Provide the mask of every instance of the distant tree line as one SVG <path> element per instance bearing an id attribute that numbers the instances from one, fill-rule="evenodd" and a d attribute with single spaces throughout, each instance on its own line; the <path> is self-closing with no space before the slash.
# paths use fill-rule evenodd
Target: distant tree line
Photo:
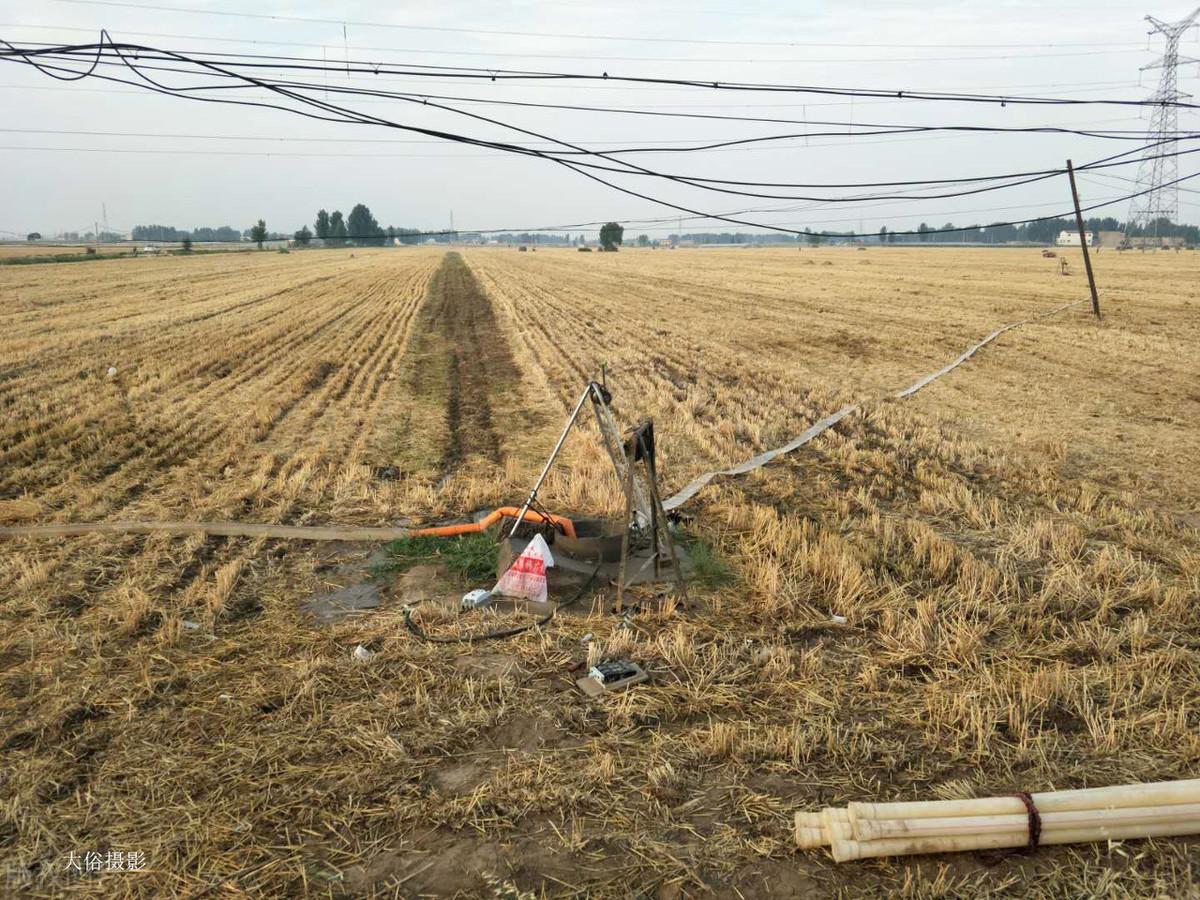
<path id="1" fill-rule="evenodd" d="M 240 242 L 243 237 L 243 232 L 230 226 L 222 226 L 217 228 L 197 227 L 190 231 L 178 229 L 172 226 L 158 225 L 138 225 L 132 229 L 132 240 L 139 241 L 180 242 L 186 238 L 196 242 Z"/>
<path id="2" fill-rule="evenodd" d="M 312 230 L 305 226 L 294 233 L 293 238 L 299 245 L 309 245 L 315 238 L 327 246 L 382 246 L 394 243 L 397 239 L 404 244 L 415 244 L 421 242 L 421 229 L 391 226 L 383 228 L 365 204 L 359 203 L 354 206 L 347 217 L 339 210 L 330 212 L 325 209 L 318 210 Z"/>
<path id="3" fill-rule="evenodd" d="M 669 235 L 665 240 L 673 244 L 683 241 L 695 244 L 795 244 L 817 246 L 823 243 L 971 243 L 994 244 L 1015 243 L 1052 244 L 1062 231 L 1075 231 L 1075 219 L 1058 218 L 1018 225 L 999 224 L 958 226 L 951 222 L 938 226 L 923 222 L 915 229 L 907 228 L 900 232 L 882 226 L 875 232 L 860 234 L 850 231 L 804 229 L 802 234 L 719 232 L 700 232 Z M 366 205 L 358 202 L 345 217 L 341 211 L 318 210 L 312 230 L 306 225 L 291 236 L 297 244 L 307 245 L 316 240 L 327 246 L 381 246 L 393 244 L 484 242 L 484 236 L 477 232 L 447 232 L 427 235 L 420 229 L 394 226 L 382 227 Z M 139 225 L 132 230 L 133 240 L 176 242 L 186 239 L 201 242 L 252 240 L 258 242 L 284 240 L 287 235 L 267 231 L 261 222 L 243 232 L 228 226 L 185 231 L 164 225 Z M 489 238 L 501 244 L 523 244 L 557 246 L 586 245 L 585 235 L 522 232 L 495 234 Z M 1176 224 L 1162 218 L 1154 226 L 1130 229 L 1131 238 L 1145 234 L 1182 238 L 1190 245 L 1200 244 L 1200 226 Z M 1086 231 L 1124 231 L 1124 225 L 1114 217 L 1086 218 Z M 601 245 L 613 249 L 621 243 L 624 230 L 616 223 L 608 223 L 601 230 Z M 84 235 L 72 232 L 59 236 L 66 240 L 95 240 L 90 232 Z M 104 232 L 99 240 L 123 240 L 122 235 Z M 648 235 L 638 235 L 638 246 L 646 246 L 652 243 Z"/>
<path id="4" fill-rule="evenodd" d="M 697 244 L 762 244 L 797 243 L 802 240 L 795 235 L 770 233 L 766 234 L 730 232 L 700 232 L 698 233 L 670 234 L 667 239 L 671 242 L 687 241 Z"/>
<path id="5" fill-rule="evenodd" d="M 83 232 L 83 233 L 73 231 L 69 232 L 63 232 L 55 237 L 59 240 L 92 242 L 98 240 L 101 242 L 118 242 L 126 240 L 126 236 L 119 233 L 108 231 L 101 231 L 98 238 L 96 234 L 92 231 Z"/>
<path id="6" fill-rule="evenodd" d="M 1145 227 L 1132 227 L 1127 234 L 1134 237 L 1153 235 L 1169 237 L 1183 237 L 1186 243 L 1193 245 L 1200 244 L 1200 226 L 1190 225 L 1178 225 L 1165 218 L 1159 218 L 1157 222 Z"/>
<path id="7" fill-rule="evenodd" d="M 265 224 L 260 219 L 257 224 L 241 231 L 231 226 L 212 227 L 198 227 L 189 231 L 163 225 L 139 225 L 134 227 L 131 237 L 135 241 L 176 242 L 191 241 L 197 243 L 257 241 L 273 241 L 286 240 L 288 235 L 259 229 L 260 224 L 265 230 Z M 114 235 L 113 240 L 124 240 L 124 236 Z M 84 239 L 91 240 L 90 232 Z"/>
<path id="8" fill-rule="evenodd" d="M 581 234 L 577 242 L 571 235 L 564 235 L 545 233 L 506 233 L 490 235 L 490 239 L 502 244 L 528 244 L 554 246 L 568 246 L 584 242 Z"/>
<path id="9" fill-rule="evenodd" d="M 1019 225 L 1007 225 L 1003 224 L 960 226 L 949 223 L 937 227 L 922 223 L 917 227 L 918 235 L 896 235 L 894 242 L 913 243 L 958 241 L 995 244 L 1014 242 L 1041 244 L 1053 243 L 1062 231 L 1074 232 L 1078 227 L 1074 218 L 1056 218 Z M 1200 241 L 1200 228 L 1193 225 L 1178 225 L 1162 218 L 1156 225 L 1146 229 L 1134 227 L 1127 232 L 1132 237 L 1154 234 L 1165 237 L 1182 237 L 1190 245 Z M 1091 217 L 1084 220 L 1084 231 L 1125 231 L 1124 223 L 1113 217 Z"/>
<path id="10" fill-rule="evenodd" d="M 958 226 L 950 221 L 939 226 L 921 222 L 912 234 L 895 232 L 884 226 L 874 233 L 829 230 L 815 231 L 807 229 L 800 235 L 716 232 L 673 234 L 667 239 L 671 242 L 686 241 L 697 244 L 767 244 L 794 243 L 815 246 L 825 243 L 862 242 L 896 244 L 965 242 L 991 244 L 1013 243 L 1052 244 L 1062 231 L 1076 231 L 1077 225 L 1073 218 L 1057 218 L 1020 225 L 1001 224 Z M 1131 228 L 1128 233 L 1131 237 L 1154 235 L 1166 237 L 1183 237 L 1187 244 L 1200 244 L 1200 227 L 1193 225 L 1179 225 L 1161 218 L 1156 224 L 1146 228 Z M 1113 217 L 1093 217 L 1085 219 L 1085 231 L 1124 231 L 1124 223 Z"/>

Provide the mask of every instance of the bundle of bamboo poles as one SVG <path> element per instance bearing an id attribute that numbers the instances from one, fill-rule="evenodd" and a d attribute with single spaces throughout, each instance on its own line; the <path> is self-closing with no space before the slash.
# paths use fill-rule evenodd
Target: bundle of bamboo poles
<path id="1" fill-rule="evenodd" d="M 876 857 L 970 850 L 1033 847 L 1040 845 L 1200 834 L 1200 779 L 1196 779 L 963 800 L 874 803 L 850 802 L 844 809 L 828 808 L 818 812 L 796 812 L 795 839 L 801 849 L 829 846 L 836 862 Z"/>

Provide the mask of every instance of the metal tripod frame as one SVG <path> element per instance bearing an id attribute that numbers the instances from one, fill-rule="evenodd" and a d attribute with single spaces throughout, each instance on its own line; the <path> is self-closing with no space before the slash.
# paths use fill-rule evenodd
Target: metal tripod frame
<path id="1" fill-rule="evenodd" d="M 591 380 L 585 388 L 575 405 L 558 440 L 528 496 L 522 505 L 508 537 L 514 537 L 530 508 L 537 510 L 538 493 L 587 401 L 591 400 L 605 447 L 612 461 L 625 497 L 625 516 L 617 594 L 617 611 L 623 609 L 623 595 L 626 584 L 631 532 L 635 529 L 649 531 L 656 576 L 660 573 L 664 555 L 670 559 L 677 584 L 686 605 L 690 602 L 667 516 L 658 491 L 656 470 L 653 457 L 643 440 L 645 422 L 635 432 L 635 447 L 628 453 L 610 406 L 611 396 L 603 384 Z M 647 477 L 639 477 L 636 471 L 637 459 L 645 461 Z"/>
<path id="2" fill-rule="evenodd" d="M 649 419 L 634 430 L 635 444 L 627 454 L 624 449 L 620 451 L 627 471 L 623 485 L 626 499 L 625 512 L 626 528 L 623 535 L 621 557 L 617 589 L 616 611 L 621 612 L 624 607 L 624 592 L 626 585 L 630 547 L 630 535 L 635 524 L 636 486 L 639 482 L 635 475 L 636 462 L 639 458 L 646 464 L 647 476 L 642 485 L 648 495 L 650 510 L 648 522 L 655 575 L 660 574 L 664 554 L 670 559 L 677 585 L 686 607 L 691 605 L 666 513 L 658 490 L 656 467 L 653 454 L 644 442 L 645 426 L 653 424 Z"/>

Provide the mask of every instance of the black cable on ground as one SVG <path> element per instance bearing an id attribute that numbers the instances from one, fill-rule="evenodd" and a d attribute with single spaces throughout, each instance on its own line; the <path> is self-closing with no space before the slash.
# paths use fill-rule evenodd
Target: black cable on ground
<path id="1" fill-rule="evenodd" d="M 535 622 L 513 628 L 490 632 L 478 635 L 471 635 L 448 637 L 432 636 L 423 631 L 412 619 L 412 608 L 405 608 L 404 613 L 404 621 L 407 628 L 414 636 L 429 643 L 450 644 L 474 643 L 514 636 L 544 625 L 554 618 L 558 610 L 572 606 L 580 600 L 594 581 L 602 565 L 600 561 L 588 579 L 570 599 L 556 606 L 545 616 Z"/>

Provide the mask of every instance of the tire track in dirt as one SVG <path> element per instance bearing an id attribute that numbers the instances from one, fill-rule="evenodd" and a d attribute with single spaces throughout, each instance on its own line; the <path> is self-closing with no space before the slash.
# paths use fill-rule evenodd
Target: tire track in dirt
<path id="1" fill-rule="evenodd" d="M 416 401 L 406 423 L 410 432 L 430 427 L 435 419 L 439 433 L 436 450 L 426 446 L 426 465 L 437 455 L 436 469 L 443 483 L 474 456 L 498 465 L 503 459 L 502 437 L 495 427 L 493 398 L 516 383 L 519 373 L 490 301 L 472 272 L 457 252 L 448 252 L 430 282 L 426 299 L 418 314 L 414 328 L 408 380 Z M 409 443 L 410 450 L 420 450 L 421 440 Z"/>

